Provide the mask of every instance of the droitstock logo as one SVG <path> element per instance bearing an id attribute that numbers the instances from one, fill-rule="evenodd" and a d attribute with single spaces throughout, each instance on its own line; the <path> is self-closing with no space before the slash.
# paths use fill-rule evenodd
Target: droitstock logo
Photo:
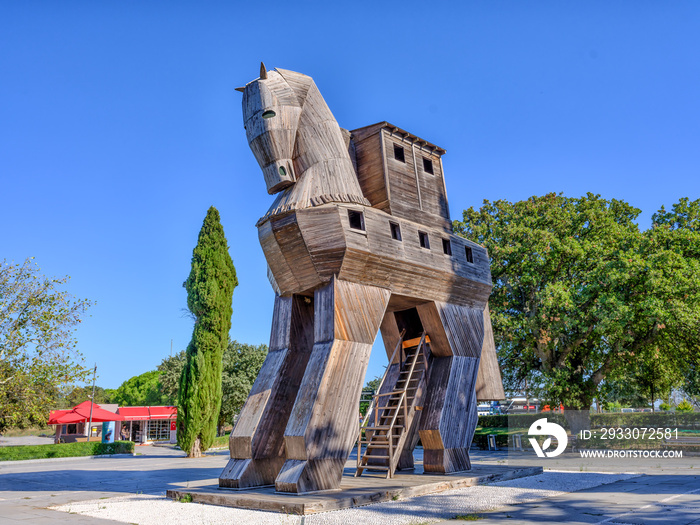
<path id="1" fill-rule="evenodd" d="M 550 436 L 543 443 L 541 447 L 536 439 L 531 437 L 529 440 L 538 457 L 555 457 L 559 455 L 566 449 L 568 441 L 565 429 L 561 426 L 552 422 L 548 422 L 546 418 L 542 418 L 535 421 L 529 428 L 528 434 L 532 436 Z M 552 451 L 546 451 L 550 446 L 552 441 L 552 437 L 556 438 L 557 442 L 557 447 Z"/>

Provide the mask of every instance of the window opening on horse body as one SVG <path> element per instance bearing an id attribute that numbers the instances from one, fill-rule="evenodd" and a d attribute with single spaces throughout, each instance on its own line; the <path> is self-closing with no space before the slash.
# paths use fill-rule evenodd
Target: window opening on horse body
<path id="1" fill-rule="evenodd" d="M 397 161 L 404 162 L 405 164 L 405 161 L 404 148 L 398 145 L 394 144 L 394 156 Z"/>
<path id="2" fill-rule="evenodd" d="M 419 231 L 419 240 L 421 248 L 430 249 L 428 234 L 424 232 Z"/>
<path id="3" fill-rule="evenodd" d="M 450 240 L 446 239 L 442 239 L 443 249 L 444 254 L 450 256 L 452 255 L 451 244 Z"/>
<path id="4" fill-rule="evenodd" d="M 392 239 L 400 241 L 402 241 L 401 232 L 400 227 L 398 223 L 390 222 L 390 227 Z"/>
<path id="5" fill-rule="evenodd" d="M 468 263 L 473 263 L 473 255 L 472 248 L 468 246 L 465 247 L 466 254 L 466 258 Z"/>
<path id="6" fill-rule="evenodd" d="M 268 119 L 272 118 L 276 116 L 276 113 L 272 110 L 267 110 L 262 113 L 262 118 L 264 119 Z"/>
<path id="7" fill-rule="evenodd" d="M 363 212 L 354 210 L 348 210 L 348 214 L 350 226 L 350 228 L 358 230 L 365 231 L 365 228 Z"/>

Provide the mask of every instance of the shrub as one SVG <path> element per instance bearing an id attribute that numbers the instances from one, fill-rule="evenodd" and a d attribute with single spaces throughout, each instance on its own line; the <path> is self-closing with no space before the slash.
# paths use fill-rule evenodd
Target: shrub
<path id="1" fill-rule="evenodd" d="M 692 412 L 692 405 L 687 403 L 690 407 L 691 411 L 685 412 L 677 408 L 675 412 L 657 413 L 619 413 L 591 414 L 591 428 L 614 427 L 666 427 L 693 430 L 700 430 L 700 413 Z M 528 429 L 531 424 L 538 419 L 545 417 L 550 421 L 557 423 L 568 429 L 569 427 L 563 413 L 541 412 L 534 414 L 492 415 L 479 417 L 478 425 L 485 429 L 494 428 Z"/>
<path id="2" fill-rule="evenodd" d="M 673 408 L 672 407 L 671 405 L 664 402 L 665 403 L 661 403 L 659 407 L 661 411 L 669 411 Z"/>
<path id="3" fill-rule="evenodd" d="M 679 413 L 692 413 L 694 409 L 692 404 L 686 400 L 684 399 L 683 401 L 676 406 L 676 412 Z"/>
<path id="4" fill-rule="evenodd" d="M 566 428 L 569 428 L 563 415 L 559 413 L 544 412 L 532 413 L 505 415 L 499 415 L 479 416 L 478 425 L 484 428 L 509 428 L 528 429 L 537 419 L 546 418 L 550 421 L 560 424 Z"/>
<path id="5" fill-rule="evenodd" d="M 0 461 L 56 458 L 63 457 L 77 457 L 99 455 L 106 455 L 128 453 L 133 454 L 134 450 L 134 443 L 129 441 L 117 441 L 113 443 L 89 442 L 81 442 L 62 444 L 36 445 L 30 446 L 10 446 L 0 448 Z"/>

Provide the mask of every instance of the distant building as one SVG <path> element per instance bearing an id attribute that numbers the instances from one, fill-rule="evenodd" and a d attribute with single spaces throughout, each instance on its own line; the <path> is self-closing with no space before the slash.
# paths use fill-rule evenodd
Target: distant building
<path id="1" fill-rule="evenodd" d="M 93 405 L 93 418 L 90 426 L 90 401 L 78 405 L 72 409 L 51 411 L 48 424 L 56 426 L 55 443 L 66 443 L 84 441 L 90 436 L 90 440 L 104 440 L 109 436 L 109 441 L 116 440 L 129 440 L 141 445 L 156 442 L 176 442 L 175 422 L 177 417 L 177 408 L 173 406 L 157 406 L 123 407 L 113 404 Z M 102 435 L 105 428 L 107 432 L 112 432 L 111 436 Z"/>

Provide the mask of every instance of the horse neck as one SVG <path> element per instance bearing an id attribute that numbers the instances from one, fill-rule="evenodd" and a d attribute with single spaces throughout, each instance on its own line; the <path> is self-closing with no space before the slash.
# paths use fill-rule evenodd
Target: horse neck
<path id="1" fill-rule="evenodd" d="M 370 206 L 369 202 L 363 195 L 342 133 L 339 126 L 315 85 L 312 83 L 306 95 L 298 125 L 294 151 L 294 166 L 296 177 L 296 183 L 281 192 L 259 224 L 271 217 L 294 210 L 307 208 L 335 202 L 356 204 Z"/>
<path id="2" fill-rule="evenodd" d="M 297 129 L 294 156 L 297 180 L 301 179 L 308 170 L 323 162 L 334 161 L 350 167 L 349 173 L 342 172 L 341 176 L 349 175 L 356 179 L 346 144 L 339 126 L 316 86 L 312 83 L 305 97 Z"/>

